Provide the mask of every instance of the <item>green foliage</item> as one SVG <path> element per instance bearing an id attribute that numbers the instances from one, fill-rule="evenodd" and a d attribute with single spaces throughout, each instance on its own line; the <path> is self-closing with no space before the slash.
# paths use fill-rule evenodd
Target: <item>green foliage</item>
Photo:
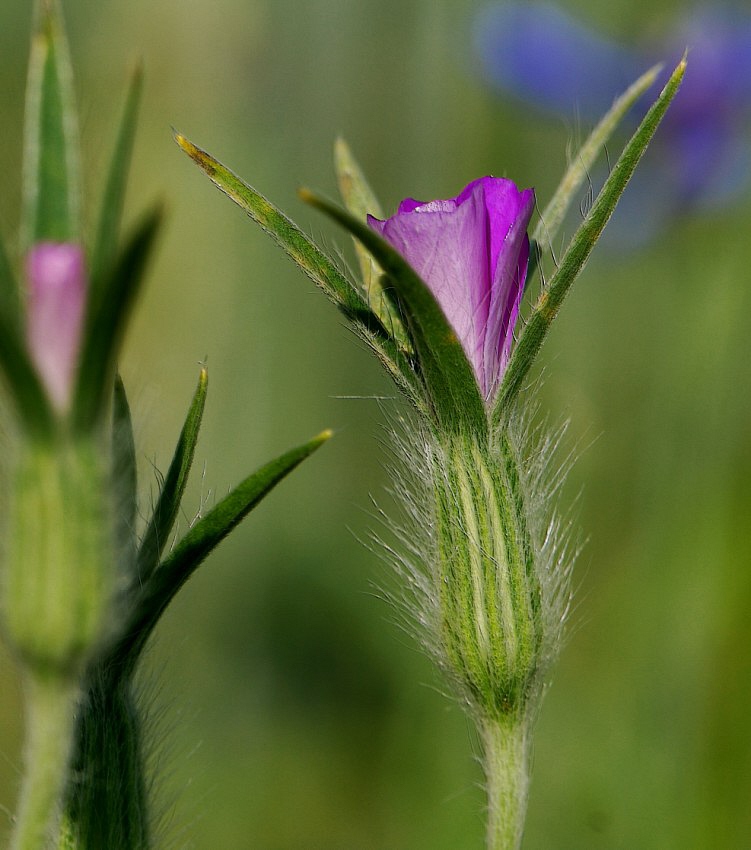
<path id="1" fill-rule="evenodd" d="M 417 409 L 424 413 L 424 401 L 411 358 L 399 346 L 392 335 L 393 322 L 389 321 L 389 327 L 385 327 L 365 298 L 360 287 L 356 286 L 343 275 L 334 261 L 287 217 L 269 201 L 208 153 L 200 149 L 181 134 L 175 133 L 175 141 L 207 175 L 212 182 L 252 218 L 285 252 L 306 275 L 314 281 L 351 322 L 358 333 L 368 342 L 383 365 Z"/>
<path id="2" fill-rule="evenodd" d="M 213 183 L 243 209 L 288 255 L 322 290 L 345 314 L 362 317 L 365 322 L 370 321 L 370 310 L 358 288 L 351 283 L 328 256 L 286 216 L 265 198 L 210 155 L 203 151 L 179 133 L 175 133 L 175 141 L 202 169 Z"/>
<path id="3" fill-rule="evenodd" d="M 556 190 L 542 212 L 539 220 L 531 235 L 530 265 L 528 271 L 528 277 L 532 275 L 542 251 L 549 251 L 567 212 L 602 151 L 629 111 L 640 97 L 653 85 L 662 67 L 657 65 L 647 71 L 626 90 L 623 94 L 616 98 L 611 108 L 596 125 L 582 146 L 577 151 Z"/>
<path id="4" fill-rule="evenodd" d="M 346 207 L 356 220 L 365 221 L 368 214 L 380 219 L 385 218 L 381 207 L 362 170 L 344 139 L 340 138 L 335 141 L 334 152 L 334 161 L 340 193 Z M 379 265 L 358 239 L 353 237 L 361 274 L 361 282 L 368 303 L 399 346 L 411 353 L 411 344 L 402 322 L 402 317 L 392 305 L 390 300 L 384 289 L 385 278 Z"/>
<path id="5" fill-rule="evenodd" d="M 150 845 L 150 814 L 143 743 L 143 716 L 134 694 L 133 677 L 142 652 L 156 624 L 175 595 L 208 555 L 285 476 L 330 438 L 327 431 L 307 443 L 280 456 L 247 478 L 193 525 L 160 565 L 158 560 L 175 524 L 196 448 L 207 391 L 207 370 L 202 369 L 171 463 L 137 552 L 134 537 L 137 487 L 134 446 L 129 406 L 122 381 L 116 376 L 113 399 L 112 472 L 115 497 L 115 528 L 119 562 L 128 582 L 127 593 L 121 595 L 120 621 L 105 649 L 89 665 L 84 680 L 84 699 L 77 718 L 72 779 L 67 789 L 59 850 L 98 850 L 103 847 L 126 850 L 146 850 Z"/>
<path id="6" fill-rule="evenodd" d="M 131 669 L 161 615 L 179 590 L 208 555 L 276 485 L 304 460 L 330 438 L 331 432 L 325 431 L 310 441 L 284 454 L 262 467 L 239 484 L 211 510 L 194 524 L 159 566 L 144 583 L 136 597 L 132 613 L 122 639 L 111 655 L 126 669 Z"/>
<path id="7" fill-rule="evenodd" d="M 158 565 L 160 558 L 176 520 L 193 460 L 205 404 L 208 385 L 208 372 L 204 367 L 200 374 L 199 381 L 169 468 L 162 484 L 159 497 L 138 550 L 135 574 L 133 578 L 140 584 L 148 580 Z"/>
<path id="8" fill-rule="evenodd" d="M 113 507 L 114 539 L 118 562 L 118 572 L 128 580 L 135 560 L 136 543 L 137 495 L 137 475 L 135 445 L 130 409 L 125 389 L 121 377 L 116 374 L 114 383 L 112 413 L 112 446 L 111 479 L 113 491 Z"/>
<path id="9" fill-rule="evenodd" d="M 11 390 L 26 432 L 38 439 L 46 440 L 51 436 L 53 429 L 53 415 L 45 392 L 29 358 L 22 336 L 19 300 L 19 286 L 3 244 L 0 238 L 0 364 Z"/>
<path id="10" fill-rule="evenodd" d="M 106 281 L 109 272 L 116 257 L 120 234 L 120 227 L 137 125 L 137 120 L 143 85 L 142 67 L 138 66 L 132 75 L 124 106 L 116 141 L 102 198 L 96 237 L 92 253 L 90 274 L 92 297 L 103 297 L 99 291 Z"/>
<path id="11" fill-rule="evenodd" d="M 493 425 L 499 425 L 506 419 L 551 325 L 572 284 L 583 268 L 623 192 L 678 89 L 684 76 L 686 64 L 685 57 L 676 68 L 659 96 L 649 110 L 624 149 L 586 217 L 573 237 L 555 273 L 540 295 L 512 352 L 492 414 Z"/>
<path id="12" fill-rule="evenodd" d="M 88 301 L 83 344 L 77 380 L 76 393 L 72 416 L 75 429 L 84 432 L 100 423 L 107 402 L 115 370 L 115 362 L 129 316 L 139 290 L 162 220 L 161 208 L 157 208 L 142 220 L 123 247 L 100 293 L 94 292 Z"/>
<path id="13" fill-rule="evenodd" d="M 329 430 L 271 461 L 247 477 L 205 515 L 196 520 L 160 563 L 161 556 L 167 542 L 172 537 L 196 449 L 208 386 L 208 371 L 203 367 L 177 443 L 169 469 L 161 484 L 160 493 L 138 547 L 134 538 L 136 510 L 135 497 L 137 489 L 134 445 L 129 407 L 124 387 L 118 376 L 115 381 L 113 404 L 112 468 L 116 507 L 123 510 L 116 518 L 116 537 L 129 584 L 124 600 L 125 614 L 110 645 L 94 666 L 92 675 L 127 680 L 134 671 L 141 652 L 161 615 L 182 586 L 211 552 L 281 480 L 333 436 Z M 129 564 L 124 557 L 129 551 L 132 557 Z"/>
<path id="14" fill-rule="evenodd" d="M 58 0 L 46 0 L 37 4 L 37 29 L 32 41 L 26 104 L 26 120 L 24 154 L 24 191 L 25 201 L 22 240 L 26 247 L 41 241 L 80 242 L 80 200 L 77 122 L 73 96 L 72 73 Z"/>

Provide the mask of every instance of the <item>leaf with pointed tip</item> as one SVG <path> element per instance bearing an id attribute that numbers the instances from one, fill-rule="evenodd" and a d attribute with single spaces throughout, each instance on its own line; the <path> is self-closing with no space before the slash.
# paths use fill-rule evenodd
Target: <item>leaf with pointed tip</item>
<path id="1" fill-rule="evenodd" d="M 19 333 L 21 324 L 20 289 L 4 244 L 4 241 L 0 235 L 0 315 L 6 325 L 16 328 Z"/>
<path id="2" fill-rule="evenodd" d="M 112 482 L 114 497 L 115 544 L 122 575 L 132 575 L 135 560 L 135 534 L 137 503 L 137 476 L 135 446 L 130 409 L 125 389 L 120 375 L 116 373 L 113 392 L 112 439 Z"/>
<path id="3" fill-rule="evenodd" d="M 666 85 L 625 147 L 586 217 L 571 240 L 557 270 L 539 297 L 512 352 L 492 414 L 492 424 L 497 427 L 504 421 L 540 348 L 549 328 L 573 282 L 581 271 L 665 113 L 669 105 L 679 88 L 685 72 L 686 62 L 685 56 L 672 74 Z"/>
<path id="4" fill-rule="evenodd" d="M 283 478 L 331 437 L 331 431 L 324 431 L 312 440 L 280 456 L 250 475 L 208 513 L 196 522 L 144 584 L 122 639 L 112 651 L 110 657 L 114 665 L 121 666 L 124 675 L 133 670 L 139 656 L 159 618 L 179 590 L 208 555 Z"/>
<path id="5" fill-rule="evenodd" d="M 232 200 L 274 240 L 314 283 L 319 286 L 353 324 L 355 328 L 374 350 L 376 354 L 418 410 L 423 409 L 420 388 L 409 356 L 403 352 L 391 334 L 391 329 L 383 324 L 368 304 L 359 289 L 341 272 L 330 258 L 288 218 L 269 201 L 209 154 L 196 146 L 180 133 L 175 133 L 175 140 L 181 148 L 206 174 L 213 183 Z"/>
<path id="6" fill-rule="evenodd" d="M 51 438 L 54 432 L 54 416 L 49 403 L 47 395 L 29 358 L 25 347 L 18 335 L 17 329 L 7 324 L 4 318 L 0 318 L 0 365 L 4 371 L 27 435 L 43 441 Z"/>
<path id="7" fill-rule="evenodd" d="M 365 177 L 349 146 L 343 138 L 339 137 L 335 140 L 334 153 L 335 170 L 341 196 L 345 206 L 354 217 L 365 220 L 368 213 L 382 219 L 384 214 L 376 197 Z M 371 302 L 372 288 L 378 286 L 378 280 L 382 272 L 373 258 L 356 239 L 355 244 L 365 292 Z"/>
<path id="8" fill-rule="evenodd" d="M 360 292 L 321 249 L 288 218 L 269 201 L 208 153 L 200 149 L 179 133 L 175 133 L 175 140 L 181 148 L 207 175 L 212 182 L 248 214 L 329 297 L 347 313 L 351 311 L 358 315 L 361 311 L 370 311 Z"/>
<path id="9" fill-rule="evenodd" d="M 138 551 L 137 562 L 137 576 L 141 582 L 145 582 L 158 565 L 161 554 L 176 520 L 194 456 L 204 410 L 208 383 L 208 373 L 206 368 L 201 368 L 198 385 L 188 412 L 167 474 L 164 479 L 159 497 Z"/>
<path id="10" fill-rule="evenodd" d="M 90 275 L 92 292 L 96 291 L 106 277 L 106 273 L 116 256 L 127 181 L 131 161 L 142 89 L 143 73 L 139 64 L 132 74 L 125 102 L 102 199 L 95 241 L 93 249 Z"/>
<path id="11" fill-rule="evenodd" d="M 335 167 L 340 193 L 345 206 L 355 218 L 365 221 L 368 214 L 380 219 L 385 218 L 379 203 L 345 140 L 341 137 L 336 140 L 334 151 Z M 399 345 L 409 351 L 410 343 L 400 317 L 383 290 L 382 280 L 383 272 L 372 256 L 363 246 L 360 241 L 353 238 L 362 276 L 363 287 L 368 303 Z"/>
<path id="12" fill-rule="evenodd" d="M 79 215 L 80 201 L 77 121 L 73 95 L 72 72 L 58 0 L 41 0 L 37 4 L 36 30 L 32 42 L 27 89 L 23 172 L 24 214 L 22 225 L 22 243 L 27 247 L 40 241 L 80 242 L 80 226 Z"/>
<path id="13" fill-rule="evenodd" d="M 72 416 L 74 427 L 80 431 L 87 431 L 94 427 L 102 415 L 110 378 L 114 371 L 115 362 L 126 323 L 140 286 L 162 218 L 161 208 L 157 208 L 144 218 L 125 245 L 108 276 L 100 298 L 87 305 L 87 311 L 83 347 L 77 379 L 76 392 Z"/>
<path id="14" fill-rule="evenodd" d="M 46 393 L 31 362 L 23 339 L 20 321 L 19 286 L 3 244 L 0 238 L 0 367 L 4 372 L 27 433 L 39 438 L 49 437 L 53 429 L 53 416 Z"/>
<path id="15" fill-rule="evenodd" d="M 652 67 L 640 77 L 622 94 L 616 98 L 611 108 L 597 124 L 575 156 L 548 204 L 543 211 L 531 237 L 531 241 L 538 250 L 531 250 L 528 274 L 529 279 L 538 263 L 540 250 L 549 249 L 575 196 L 588 176 L 595 161 L 623 119 L 634 104 L 654 83 L 663 66 L 659 64 Z"/>
<path id="16" fill-rule="evenodd" d="M 365 223 L 359 221 L 344 210 L 314 195 L 306 190 L 300 190 L 303 199 L 328 215 L 348 230 L 370 251 L 383 269 L 392 285 L 418 357 L 434 418 L 442 431 L 464 431 L 474 434 L 481 434 L 487 431 L 487 419 L 484 405 L 473 370 L 455 333 L 428 287 L 400 254 Z"/>

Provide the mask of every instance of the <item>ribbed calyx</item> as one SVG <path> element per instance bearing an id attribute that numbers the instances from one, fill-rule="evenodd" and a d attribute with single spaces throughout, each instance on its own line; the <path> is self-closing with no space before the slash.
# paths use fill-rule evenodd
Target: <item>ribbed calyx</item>
<path id="1" fill-rule="evenodd" d="M 440 635 L 447 662 L 476 710 L 485 718 L 501 720 L 524 709 L 539 680 L 544 634 L 543 600 L 525 497 L 514 451 L 505 433 L 490 447 L 471 437 L 457 436 L 435 450 L 433 457 L 436 519 L 437 575 L 440 611 Z"/>
<path id="2" fill-rule="evenodd" d="M 31 669 L 64 677 L 73 676 L 91 659 L 111 624 L 111 605 L 115 579 L 109 510 L 108 484 L 100 449 L 93 438 L 69 439 L 61 436 L 55 443 L 23 441 L 16 464 L 8 521 L 4 594 L 6 630 L 14 648 Z"/>

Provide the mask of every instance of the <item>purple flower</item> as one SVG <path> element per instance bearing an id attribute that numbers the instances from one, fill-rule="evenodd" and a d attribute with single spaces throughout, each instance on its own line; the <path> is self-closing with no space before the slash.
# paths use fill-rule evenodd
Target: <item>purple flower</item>
<path id="1" fill-rule="evenodd" d="M 397 249 L 428 286 L 457 335 L 473 368 L 482 394 L 486 400 L 492 399 L 509 358 L 527 271 L 529 241 L 526 233 L 535 202 L 533 189 L 520 191 L 511 180 L 484 176 L 466 186 L 456 198 L 425 203 L 408 198 L 401 202 L 397 214 L 383 222 L 368 215 L 368 224 Z"/>
<path id="2" fill-rule="evenodd" d="M 69 243 L 42 242 L 31 248 L 26 259 L 26 273 L 28 286 L 26 331 L 27 343 L 31 358 L 41 378 L 53 406 L 59 413 L 64 413 L 69 406 L 79 354 L 87 285 L 83 250 L 80 246 Z"/>

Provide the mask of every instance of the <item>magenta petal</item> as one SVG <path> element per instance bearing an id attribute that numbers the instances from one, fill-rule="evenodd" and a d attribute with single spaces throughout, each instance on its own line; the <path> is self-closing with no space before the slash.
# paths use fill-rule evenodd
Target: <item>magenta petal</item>
<path id="1" fill-rule="evenodd" d="M 488 396 L 492 396 L 504 371 L 510 356 L 514 331 L 524 290 L 529 254 L 529 240 L 526 232 L 535 204 L 534 192 L 530 189 L 519 192 L 513 184 L 506 183 L 505 188 L 497 185 L 485 191 L 486 203 L 491 231 L 490 263 L 494 271 L 491 286 L 491 302 L 489 311 L 484 360 Z"/>
<path id="2" fill-rule="evenodd" d="M 27 343 L 31 358 L 40 376 L 54 407 L 60 412 L 65 412 L 69 406 L 79 353 L 86 296 L 86 276 L 83 250 L 77 245 L 66 243 L 40 243 L 31 249 L 25 262 L 28 286 L 27 311 Z"/>
<path id="3" fill-rule="evenodd" d="M 534 206 L 533 190 L 520 191 L 510 180 L 484 177 L 469 183 L 456 198 L 422 203 L 410 198 L 403 200 L 396 215 L 383 222 L 368 216 L 368 223 L 399 251 L 429 287 L 461 342 L 474 371 L 483 396 L 490 401 L 497 387 L 509 356 L 526 274 L 529 246 L 526 231 Z"/>
<path id="4" fill-rule="evenodd" d="M 490 283 L 486 259 L 485 214 L 481 199 L 472 197 L 464 204 L 447 209 L 441 204 L 425 204 L 408 213 L 399 214 L 385 222 L 382 234 L 404 257 L 429 287 L 453 327 L 477 373 L 477 364 L 482 355 L 487 301 L 485 294 L 489 291 Z M 457 281 L 466 282 L 463 287 L 456 286 Z"/>
<path id="5" fill-rule="evenodd" d="M 422 206 L 425 202 L 421 201 L 411 198 L 405 198 L 400 204 L 398 210 L 398 214 L 406 213 L 414 211 L 418 207 Z"/>

